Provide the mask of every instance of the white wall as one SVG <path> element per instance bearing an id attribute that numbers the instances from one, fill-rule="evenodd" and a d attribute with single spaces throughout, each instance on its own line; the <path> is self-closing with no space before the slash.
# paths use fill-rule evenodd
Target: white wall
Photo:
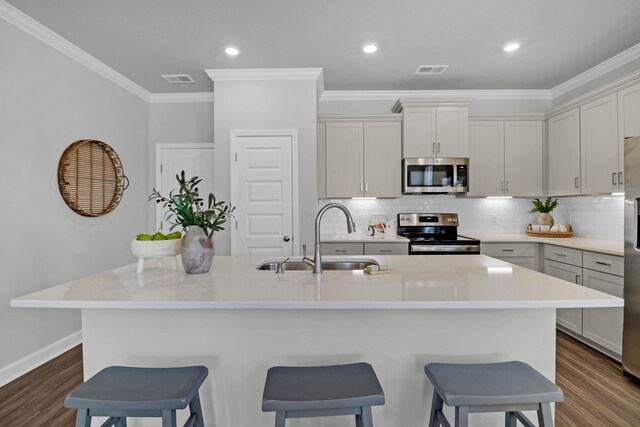
<path id="1" fill-rule="evenodd" d="M 404 196 L 398 199 L 362 200 L 339 200 L 349 209 L 354 217 L 359 232 L 366 232 L 370 215 L 385 215 L 390 219 L 397 219 L 397 213 L 423 212 L 438 213 L 458 213 L 460 223 L 459 232 L 463 234 L 502 234 L 523 233 L 527 224 L 536 222 L 537 214 L 529 213 L 531 209 L 531 199 L 502 199 L 468 198 L 445 195 L 430 196 L 426 195 Z M 556 223 L 572 224 L 575 235 L 610 240 L 623 241 L 623 197 L 599 196 L 559 197 L 559 206 L 552 214 Z M 330 210 L 324 216 L 322 222 L 322 234 L 346 234 L 346 225 L 344 214 L 337 210 Z M 321 200 L 321 207 L 331 201 Z"/>
<path id="2" fill-rule="evenodd" d="M 146 228 L 149 153 L 148 146 L 148 103 L 142 100 L 17 28 L 0 18 L 0 155 L 1 186 L 0 245 L 0 368 L 80 329 L 80 318 L 78 310 L 17 309 L 8 307 L 11 298 L 134 261 L 129 249 L 130 238 Z M 131 184 L 118 208 L 103 218 L 82 218 L 67 207 L 59 194 L 56 176 L 58 160 L 64 149 L 74 141 L 87 138 L 101 140 L 112 146 L 119 155 Z"/>
<path id="3" fill-rule="evenodd" d="M 313 242 L 313 226 L 317 205 L 317 158 L 316 154 L 317 134 L 317 97 L 315 80 L 298 80 L 294 81 L 224 81 L 216 82 L 214 95 L 215 103 L 215 190 L 217 198 L 228 201 L 230 193 L 230 130 L 297 129 L 299 148 L 299 203 L 300 233 L 297 240 L 299 247 L 306 243 L 309 247 Z M 229 230 L 214 234 L 217 255 L 230 254 Z"/>

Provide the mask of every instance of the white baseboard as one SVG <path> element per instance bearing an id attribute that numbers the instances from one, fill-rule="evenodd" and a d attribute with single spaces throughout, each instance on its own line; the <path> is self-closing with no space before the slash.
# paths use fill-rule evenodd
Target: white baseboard
<path id="1" fill-rule="evenodd" d="M 58 356 L 72 348 L 82 343 L 82 332 L 78 331 L 61 339 L 20 359 L 10 364 L 0 368 L 0 387 L 1 387 Z"/>

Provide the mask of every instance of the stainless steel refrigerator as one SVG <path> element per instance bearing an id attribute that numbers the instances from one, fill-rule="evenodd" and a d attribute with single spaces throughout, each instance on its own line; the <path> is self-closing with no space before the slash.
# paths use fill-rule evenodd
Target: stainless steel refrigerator
<path id="1" fill-rule="evenodd" d="M 640 379 L 640 230 L 640 137 L 630 137 L 625 139 L 624 146 L 625 161 L 624 168 L 625 204 L 624 213 L 625 217 L 624 222 L 625 245 L 624 254 L 624 299 L 625 303 L 624 312 L 623 347 L 622 361 L 625 372 Z"/>

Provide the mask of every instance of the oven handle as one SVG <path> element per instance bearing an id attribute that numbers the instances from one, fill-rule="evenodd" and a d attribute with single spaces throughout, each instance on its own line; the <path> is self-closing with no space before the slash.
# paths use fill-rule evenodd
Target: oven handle
<path id="1" fill-rule="evenodd" d="M 480 245 L 411 245 L 411 252 L 418 253 L 443 252 L 480 252 Z"/>

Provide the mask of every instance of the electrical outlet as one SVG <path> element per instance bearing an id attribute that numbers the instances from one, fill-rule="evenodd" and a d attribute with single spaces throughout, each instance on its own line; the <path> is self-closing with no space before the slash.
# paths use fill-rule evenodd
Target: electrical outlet
<path id="1" fill-rule="evenodd" d="M 493 213 L 495 214 L 491 214 L 491 225 L 497 225 L 497 214 Z"/>

